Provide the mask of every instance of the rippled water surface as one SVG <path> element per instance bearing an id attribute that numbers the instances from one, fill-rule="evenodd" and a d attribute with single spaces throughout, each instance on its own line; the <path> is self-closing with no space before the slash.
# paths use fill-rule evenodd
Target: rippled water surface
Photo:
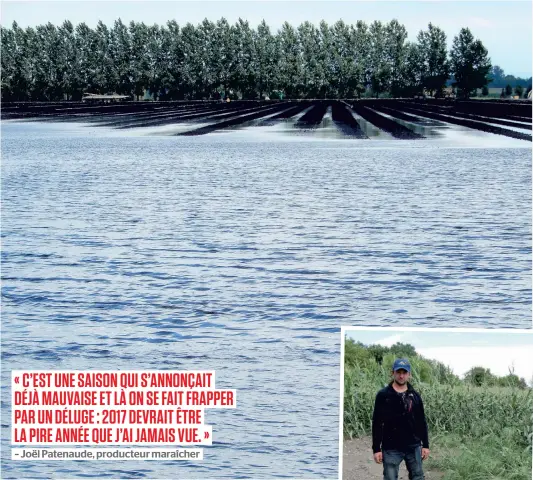
<path id="1" fill-rule="evenodd" d="M 216 369 L 218 388 L 237 388 L 237 410 L 206 410 L 206 422 L 213 425 L 214 447 L 206 447 L 202 464 L 139 462 L 10 462 L 9 408 L 3 408 L 3 478 L 133 478 L 276 477 L 337 478 L 340 325 L 464 326 L 529 328 L 531 320 L 531 143 L 484 134 L 451 131 L 447 141 L 354 140 L 323 136 L 292 136 L 270 131 L 233 131 L 201 137 L 144 136 L 69 124 L 5 123 L 2 130 L 3 385 L 9 384 L 11 369 Z M 2 389 L 3 405 L 9 407 L 10 388 Z"/>

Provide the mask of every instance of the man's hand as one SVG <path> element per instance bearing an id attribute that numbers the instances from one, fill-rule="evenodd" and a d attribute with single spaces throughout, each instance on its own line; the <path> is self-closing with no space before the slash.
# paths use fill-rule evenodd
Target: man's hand
<path id="1" fill-rule="evenodd" d="M 425 459 L 429 458 L 430 450 L 427 448 L 422 448 L 421 453 L 422 460 L 427 460 Z"/>
<path id="2" fill-rule="evenodd" d="M 374 453 L 373 458 L 374 456 L 374 461 L 379 464 L 381 464 L 383 460 L 383 456 L 382 452 L 376 452 L 378 453 Z"/>

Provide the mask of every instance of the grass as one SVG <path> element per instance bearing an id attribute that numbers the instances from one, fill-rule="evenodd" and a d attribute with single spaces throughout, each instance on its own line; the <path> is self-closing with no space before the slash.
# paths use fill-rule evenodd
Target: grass
<path id="1" fill-rule="evenodd" d="M 429 431 L 432 454 L 427 464 L 428 469 L 437 469 L 444 473 L 444 479 L 453 480 L 465 479 L 472 480 L 531 480 L 533 405 L 533 392 L 531 388 L 523 388 L 499 386 L 473 386 L 453 376 L 445 376 L 449 373 L 443 366 L 417 356 L 410 359 L 413 371 L 412 385 L 420 392 L 423 399 Z M 345 364 L 344 387 L 344 436 L 348 438 L 371 435 L 371 424 L 375 397 L 378 390 L 388 383 L 390 375 L 388 366 L 393 356 L 384 356 L 382 363 L 365 360 L 352 360 Z"/>
<path id="2" fill-rule="evenodd" d="M 511 440 L 505 436 L 489 435 L 479 438 L 469 437 L 448 433 L 443 435 L 436 435 L 432 443 L 432 454 L 427 464 L 428 469 L 445 472 L 442 479 L 449 480 L 531 480 L 531 450 L 516 448 Z"/>

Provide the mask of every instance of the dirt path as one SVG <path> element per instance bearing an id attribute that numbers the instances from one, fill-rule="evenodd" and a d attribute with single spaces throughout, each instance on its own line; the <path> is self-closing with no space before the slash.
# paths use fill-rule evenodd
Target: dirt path
<path id="1" fill-rule="evenodd" d="M 344 441 L 343 454 L 343 480 L 383 480 L 383 466 L 375 463 L 373 459 L 371 445 L 371 438 L 367 437 L 363 437 Z M 432 472 L 424 468 L 425 480 L 438 480 L 442 478 L 442 474 L 437 472 Z M 408 480 L 408 475 L 404 462 L 401 464 L 398 480 Z"/>

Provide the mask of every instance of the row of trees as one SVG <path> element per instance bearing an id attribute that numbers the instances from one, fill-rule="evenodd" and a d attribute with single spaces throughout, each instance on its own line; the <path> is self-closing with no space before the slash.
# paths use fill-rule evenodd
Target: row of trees
<path id="1" fill-rule="evenodd" d="M 494 65 L 491 70 L 490 73 L 491 80 L 488 85 L 489 88 L 505 88 L 508 84 L 511 88 L 521 86 L 519 87 L 527 88 L 532 82 L 532 77 L 526 78 L 516 77 L 513 75 L 505 74 L 504 70 L 498 65 Z"/>
<path id="2" fill-rule="evenodd" d="M 255 29 L 241 19 L 232 26 L 223 18 L 215 22 L 206 20 L 196 26 L 189 23 L 181 27 L 173 20 L 162 26 L 131 22 L 128 27 L 119 19 L 111 29 L 101 22 L 93 30 L 84 23 L 75 26 L 68 20 L 58 27 L 50 23 L 32 28 L 21 29 L 15 21 L 11 28 L 1 28 L 2 96 L 4 100 L 45 100 L 80 99 L 83 93 L 114 93 L 141 96 L 147 89 L 158 99 L 194 99 L 215 98 L 231 91 L 245 98 L 259 98 L 281 91 L 289 98 L 356 98 L 370 91 L 373 95 L 412 96 L 426 91 L 440 95 L 452 74 L 459 93 L 465 96 L 487 84 L 491 65 L 486 48 L 464 27 L 454 39 L 452 49 L 448 53 L 444 31 L 430 23 L 427 30 L 420 31 L 415 42 L 408 42 L 406 28 L 397 21 L 347 24 L 341 20 L 330 26 L 324 20 L 317 26 L 307 22 L 295 27 L 286 22 L 275 34 L 264 21 Z"/>
<path id="3" fill-rule="evenodd" d="M 465 375 L 462 381 L 451 369 L 440 362 L 424 358 L 409 344 L 397 343 L 388 348 L 379 344 L 365 345 L 350 338 L 345 338 L 345 365 L 352 367 L 357 366 L 366 371 L 371 371 L 376 365 L 384 368 L 387 372 L 391 371 L 394 358 L 409 358 L 414 370 L 413 374 L 422 382 L 454 385 L 465 384 L 476 386 L 487 386 L 514 387 L 522 389 L 528 388 L 526 381 L 515 374 L 511 368 L 508 375 L 498 376 L 492 373 L 489 369 L 479 366 L 471 368 Z"/>
<path id="4" fill-rule="evenodd" d="M 481 367 L 472 367 L 465 375 L 465 382 L 478 386 L 493 386 L 508 387 L 506 386 L 517 387 L 523 389 L 527 388 L 527 384 L 524 378 L 521 378 L 515 374 L 511 368 L 508 375 L 501 377 L 494 374 L 488 369 Z"/>
<path id="5" fill-rule="evenodd" d="M 524 89 L 521 85 L 517 85 L 514 90 L 514 95 L 521 97 L 527 98 L 528 95 L 531 90 L 531 84 L 524 93 Z M 508 97 L 513 94 L 513 90 L 510 84 L 507 84 L 505 88 L 502 89 L 500 96 L 502 98 Z M 488 89 L 485 86 L 482 93 L 485 97 L 488 93 Z"/>

